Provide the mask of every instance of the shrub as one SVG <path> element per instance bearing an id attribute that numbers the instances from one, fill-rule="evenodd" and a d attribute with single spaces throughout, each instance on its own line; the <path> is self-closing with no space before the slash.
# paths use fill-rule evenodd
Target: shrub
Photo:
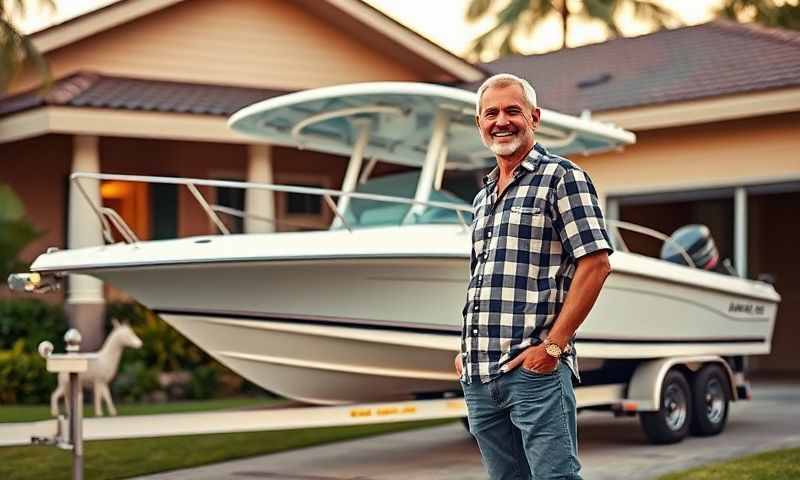
<path id="1" fill-rule="evenodd" d="M 144 399 L 154 392 L 160 389 L 157 370 L 150 367 L 142 361 L 139 360 L 122 364 L 121 370 L 117 376 L 111 387 L 115 397 L 130 402 L 137 402 Z"/>
<path id="2" fill-rule="evenodd" d="M 111 317 L 129 323 L 136 334 L 143 341 L 143 346 L 137 350 L 126 350 L 123 358 L 124 362 L 140 361 L 160 372 L 170 372 L 184 370 L 190 370 L 198 366 L 207 364 L 211 361 L 210 357 L 147 308 L 139 304 L 131 303 L 108 304 L 107 313 L 109 325 Z"/>
<path id="3" fill-rule="evenodd" d="M 8 299 L 0 302 L 0 350 L 9 350 L 21 340 L 23 352 L 36 353 L 40 341 L 49 340 L 54 344 L 56 352 L 64 352 L 63 336 L 68 326 L 62 305 L 51 305 L 36 299 Z"/>
<path id="4" fill-rule="evenodd" d="M 193 344 L 181 334 L 144 306 L 137 303 L 115 303 L 107 305 L 108 329 L 112 318 L 129 323 L 144 345 L 138 350 L 126 350 L 122 359 L 123 368 L 114 383 L 114 392 L 129 400 L 138 400 L 152 398 L 156 392 L 163 390 L 170 399 L 180 399 L 184 398 L 205 399 L 217 396 L 221 393 L 235 395 L 243 392 L 241 381 L 235 389 L 227 376 L 235 375 Z M 180 372 L 187 372 L 187 380 L 179 380 L 185 377 Z M 170 380 L 163 383 L 159 378 Z"/>
<path id="5" fill-rule="evenodd" d="M 24 339 L 19 339 L 10 350 L 0 352 L 0 404 L 17 403 L 25 403 L 29 404 L 49 402 L 50 395 L 55 387 L 57 380 L 56 375 L 46 371 L 46 361 L 37 353 L 26 352 L 24 348 L 25 343 Z"/>
<path id="6" fill-rule="evenodd" d="M 196 368 L 192 371 L 192 376 L 190 386 L 191 397 L 195 399 L 207 399 L 213 397 L 217 391 L 219 371 L 212 365 L 203 365 Z"/>

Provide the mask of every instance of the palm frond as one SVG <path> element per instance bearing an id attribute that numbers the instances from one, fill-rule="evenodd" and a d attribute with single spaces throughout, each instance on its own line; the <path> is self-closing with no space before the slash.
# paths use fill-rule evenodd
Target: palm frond
<path id="1" fill-rule="evenodd" d="M 480 61 L 484 54 L 490 50 L 490 46 L 498 41 L 502 43 L 507 41 L 511 34 L 510 29 L 508 25 L 498 23 L 488 30 L 474 39 L 471 43 L 468 50 L 468 58 L 473 61 Z"/>
<path id="2" fill-rule="evenodd" d="M 668 23 L 678 21 L 678 18 L 673 11 L 656 4 L 649 1 L 633 0 L 634 16 L 639 19 L 647 21 L 659 27 L 665 27 Z"/>
<path id="3" fill-rule="evenodd" d="M 495 45 L 499 43 L 499 48 L 503 55 L 517 52 L 513 43 L 514 32 L 519 28 L 519 23 L 522 15 L 528 6 L 529 0 L 510 0 L 496 15 L 496 21 L 493 27 L 476 38 L 471 44 L 468 51 L 468 56 L 472 59 L 480 59 L 489 49 L 491 45 Z"/>
<path id="4" fill-rule="evenodd" d="M 466 12 L 465 17 L 467 21 L 472 22 L 477 21 L 488 13 L 492 4 L 492 0 L 471 0 L 469 4 Z"/>
<path id="5" fill-rule="evenodd" d="M 523 12 L 524 18 L 522 18 L 520 23 L 525 26 L 524 33 L 530 35 L 541 22 L 546 20 L 546 18 L 558 12 L 557 4 L 556 6 L 552 0 L 529 0 L 529 6 L 527 10 Z"/>
<path id="6" fill-rule="evenodd" d="M 22 18 L 30 12 L 29 8 L 32 3 L 37 3 L 40 9 L 44 10 L 55 11 L 56 6 L 54 0 L 39 0 L 35 2 L 23 0 L 0 0 L 0 93 L 4 92 L 18 73 L 27 66 L 33 67 L 39 74 L 42 81 L 41 86 L 44 91 L 51 85 L 51 75 L 45 59 L 37 49 L 29 37 L 19 31 L 11 21 L 13 17 Z"/>
<path id="7" fill-rule="evenodd" d="M 765 26 L 783 28 L 795 30 L 800 30 L 800 6 L 795 2 L 786 2 L 779 4 L 771 0 L 726 0 L 719 9 L 715 11 L 716 16 L 730 19 L 741 22 L 754 21 Z"/>
<path id="8" fill-rule="evenodd" d="M 584 0 L 583 4 L 585 16 L 591 19 L 600 20 L 604 25 L 607 31 L 614 36 L 619 36 L 621 33 L 615 19 L 615 15 L 618 5 L 617 0 Z"/>

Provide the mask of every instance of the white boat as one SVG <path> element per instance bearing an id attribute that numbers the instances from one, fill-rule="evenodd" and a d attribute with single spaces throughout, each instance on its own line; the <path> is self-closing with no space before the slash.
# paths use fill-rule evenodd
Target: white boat
<path id="1" fill-rule="evenodd" d="M 489 167 L 494 160 L 482 144 L 474 126 L 475 93 L 448 87 L 410 83 L 367 83 L 310 90 L 264 101 L 236 113 L 229 122 L 234 130 L 274 143 L 352 156 L 341 190 L 190 179 L 75 173 L 72 180 L 97 179 L 174 183 L 192 188 L 207 185 L 322 195 L 337 214 L 332 227 L 326 231 L 228 235 L 215 212 L 220 211 L 196 196 L 223 233 L 219 235 L 141 242 L 112 211 L 93 205 L 110 241 L 112 226 L 121 232 L 126 242 L 73 250 L 53 251 L 39 256 L 30 269 L 41 277 L 26 277 L 29 288 L 40 288 L 52 278 L 69 273 L 91 274 L 130 294 L 223 364 L 267 390 L 311 404 L 335 404 L 438 395 L 459 389 L 451 362 L 459 346 L 470 250 L 469 203 L 440 189 L 446 174 Z M 611 260 L 613 271 L 588 319 L 580 329 L 576 345 L 584 368 L 596 368 L 607 360 L 638 360 L 680 355 L 736 356 L 769 353 L 779 295 L 770 285 L 629 253 L 620 241 Z M 632 133 L 608 125 L 544 110 L 537 140 L 558 154 L 577 155 L 617 148 L 636 141 Z M 415 167 L 417 171 L 367 180 L 375 159 Z"/>

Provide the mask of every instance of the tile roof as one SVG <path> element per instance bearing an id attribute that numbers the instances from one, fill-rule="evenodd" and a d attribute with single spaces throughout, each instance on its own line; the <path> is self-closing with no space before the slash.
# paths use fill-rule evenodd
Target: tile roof
<path id="1" fill-rule="evenodd" d="M 27 92 L 0 99 L 0 117 L 47 105 L 146 111 L 170 113 L 183 113 L 220 116 L 228 116 L 243 107 L 261 100 L 289 92 L 276 90 L 186 83 L 155 80 L 116 77 L 87 72 L 81 72 L 55 81 L 51 89 L 43 96 L 36 91 Z"/>
<path id="2" fill-rule="evenodd" d="M 658 32 L 637 37 L 621 38 L 602 43 L 537 55 L 513 55 L 482 66 L 494 73 L 509 72 L 532 81 L 543 107 L 577 115 L 582 110 L 601 111 L 690 100 L 724 95 L 800 86 L 800 32 L 781 30 L 717 20 L 706 24 Z M 465 86 L 476 90 L 478 85 L 473 83 Z"/>

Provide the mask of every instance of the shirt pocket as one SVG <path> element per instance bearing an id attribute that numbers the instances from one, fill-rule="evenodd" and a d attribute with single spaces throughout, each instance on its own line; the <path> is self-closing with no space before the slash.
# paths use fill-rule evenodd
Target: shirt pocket
<path id="1" fill-rule="evenodd" d="M 531 252 L 540 253 L 547 225 L 546 216 L 540 207 L 526 207 L 512 206 L 510 210 L 508 224 L 508 237 L 511 242 L 516 241 L 516 249 Z M 511 244 L 507 246 L 513 250 L 515 245 Z"/>

